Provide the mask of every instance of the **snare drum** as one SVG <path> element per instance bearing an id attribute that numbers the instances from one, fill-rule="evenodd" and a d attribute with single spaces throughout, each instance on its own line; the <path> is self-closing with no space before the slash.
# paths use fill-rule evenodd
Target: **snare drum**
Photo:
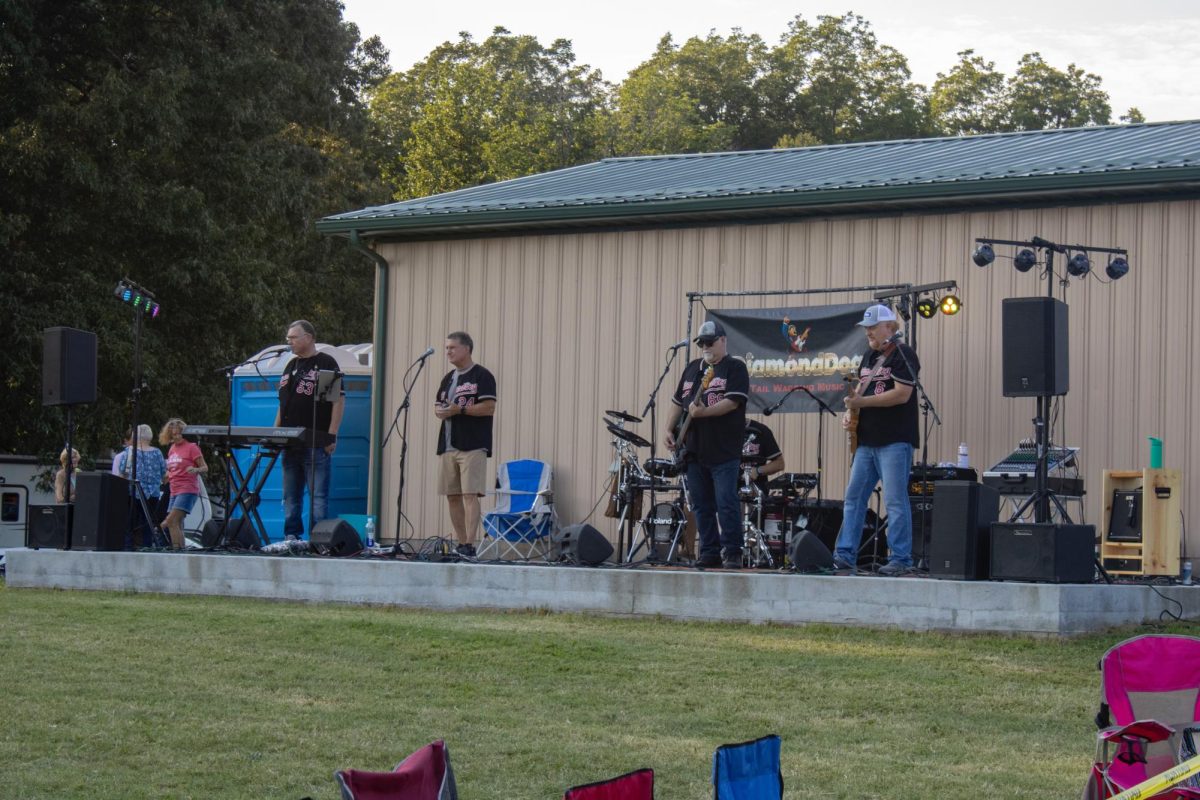
<path id="1" fill-rule="evenodd" d="M 646 472 L 651 475 L 658 478 L 672 478 L 677 477 L 680 473 L 680 465 L 676 464 L 672 459 L 664 458 L 646 459 L 643 466 Z"/>

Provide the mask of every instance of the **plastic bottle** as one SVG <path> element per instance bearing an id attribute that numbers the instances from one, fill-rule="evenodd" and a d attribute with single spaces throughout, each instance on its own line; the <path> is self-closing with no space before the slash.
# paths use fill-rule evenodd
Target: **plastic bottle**
<path id="1" fill-rule="evenodd" d="M 1185 561 L 1182 566 L 1182 585 L 1192 585 L 1192 565 L 1191 561 Z"/>
<path id="2" fill-rule="evenodd" d="M 374 548 L 376 544 L 375 539 L 375 522 L 373 516 L 368 516 L 365 526 L 366 540 L 367 538 L 366 545 L 369 548 Z"/>
<path id="3" fill-rule="evenodd" d="M 961 469 L 965 469 L 969 468 L 969 457 L 967 444 L 964 442 L 959 444 L 957 467 Z"/>

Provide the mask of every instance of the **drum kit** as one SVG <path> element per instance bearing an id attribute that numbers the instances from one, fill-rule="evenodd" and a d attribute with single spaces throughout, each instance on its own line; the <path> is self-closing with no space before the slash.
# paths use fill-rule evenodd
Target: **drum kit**
<path id="1" fill-rule="evenodd" d="M 640 556 L 651 563 L 685 563 L 694 553 L 695 529 L 683 467 L 670 458 L 639 459 L 638 449 L 651 447 L 651 443 L 626 426 L 642 421 L 628 412 L 608 410 L 603 421 L 612 438 L 614 456 L 606 517 L 618 519 L 619 538 L 618 551 L 626 563 Z M 738 492 L 742 506 L 743 564 L 748 567 L 773 569 L 786 566 L 793 532 L 803 528 L 804 518 L 801 511 L 817 484 L 817 475 L 809 473 L 783 473 L 768 481 L 763 477 L 757 482 L 751 480 L 751 470 L 766 463 L 766 458 L 746 455 L 741 462 L 742 475 Z M 649 511 L 643 516 L 643 498 L 648 493 Z"/>

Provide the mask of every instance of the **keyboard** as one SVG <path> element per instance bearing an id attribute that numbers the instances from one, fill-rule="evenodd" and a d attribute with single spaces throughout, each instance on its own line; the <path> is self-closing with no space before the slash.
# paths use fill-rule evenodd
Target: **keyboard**
<path id="1" fill-rule="evenodd" d="M 287 448 L 324 447 L 334 442 L 336 438 L 333 434 L 301 427 L 270 427 L 207 425 L 188 425 L 183 432 L 184 438 L 190 441 L 199 442 L 231 447 L 245 447 L 260 446 L 282 449 Z"/>

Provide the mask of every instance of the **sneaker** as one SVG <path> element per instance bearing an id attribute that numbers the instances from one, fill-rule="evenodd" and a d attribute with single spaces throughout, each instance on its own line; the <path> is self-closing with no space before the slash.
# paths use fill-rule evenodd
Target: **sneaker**
<path id="1" fill-rule="evenodd" d="M 726 569 L 741 569 L 743 566 L 743 560 L 741 551 L 726 553 L 722 558 L 722 567 Z"/>
<path id="2" fill-rule="evenodd" d="M 476 555 L 476 549 L 474 544 L 466 543 L 468 544 L 461 544 L 457 545 L 455 552 L 460 556 L 468 558 L 474 558 Z"/>
<path id="3" fill-rule="evenodd" d="M 878 570 L 878 574 L 882 576 L 893 577 L 897 577 L 907 575 L 913 573 L 914 569 L 911 565 L 907 565 L 896 561 L 891 561 Z"/>
<path id="4" fill-rule="evenodd" d="M 847 570 L 854 571 L 856 566 L 844 558 L 837 555 L 834 555 L 832 559 L 832 568 L 837 571 L 843 571 Z"/>
<path id="5" fill-rule="evenodd" d="M 703 554 L 694 562 L 694 566 L 700 568 L 710 568 L 722 566 L 722 557 L 718 554 Z"/>

